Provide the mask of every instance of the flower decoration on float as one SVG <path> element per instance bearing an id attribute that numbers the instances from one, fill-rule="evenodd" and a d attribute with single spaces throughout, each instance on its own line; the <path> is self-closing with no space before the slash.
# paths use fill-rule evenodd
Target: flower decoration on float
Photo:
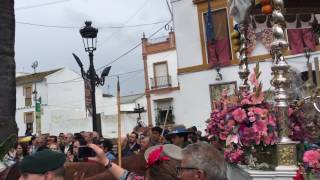
<path id="1" fill-rule="evenodd" d="M 213 110 L 208 126 L 210 137 L 224 146 L 224 154 L 227 161 L 231 163 L 241 163 L 247 164 L 248 160 L 248 155 L 252 154 L 255 146 L 264 146 L 273 145 L 277 142 L 278 138 L 277 128 L 275 114 L 272 110 L 271 105 L 264 101 L 264 94 L 262 91 L 262 84 L 259 80 L 261 73 L 259 68 L 259 64 L 257 64 L 250 76 L 249 79 L 253 88 L 253 90 L 249 92 L 241 92 L 238 96 L 237 102 L 229 102 L 227 94 L 225 90 L 223 95 L 216 109 Z"/>

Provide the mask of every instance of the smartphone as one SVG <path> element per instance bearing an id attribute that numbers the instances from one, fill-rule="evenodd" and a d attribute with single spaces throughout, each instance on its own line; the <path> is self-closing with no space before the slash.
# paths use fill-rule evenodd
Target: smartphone
<path id="1" fill-rule="evenodd" d="M 81 146 L 79 147 L 78 158 L 80 159 L 90 157 L 94 157 L 96 156 L 96 152 L 95 154 L 94 150 L 87 146 Z"/>

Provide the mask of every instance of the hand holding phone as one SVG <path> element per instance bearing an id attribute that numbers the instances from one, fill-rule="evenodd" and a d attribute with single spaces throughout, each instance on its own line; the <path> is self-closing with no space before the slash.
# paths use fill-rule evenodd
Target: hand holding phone
<path id="1" fill-rule="evenodd" d="M 95 154 L 94 150 L 87 146 L 80 146 L 79 149 L 78 158 L 81 159 L 81 158 L 94 157 L 96 156 L 96 152 Z"/>

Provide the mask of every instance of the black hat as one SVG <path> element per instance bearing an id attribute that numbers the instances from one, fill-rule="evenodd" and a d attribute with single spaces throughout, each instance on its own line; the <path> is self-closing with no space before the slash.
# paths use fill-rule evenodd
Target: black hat
<path id="1" fill-rule="evenodd" d="M 66 158 L 64 154 L 56 152 L 49 150 L 43 150 L 32 155 L 28 156 L 25 157 L 22 161 L 19 166 L 19 170 L 23 173 L 42 174 L 46 173 L 46 172 L 55 170 L 63 166 L 66 160 Z"/>

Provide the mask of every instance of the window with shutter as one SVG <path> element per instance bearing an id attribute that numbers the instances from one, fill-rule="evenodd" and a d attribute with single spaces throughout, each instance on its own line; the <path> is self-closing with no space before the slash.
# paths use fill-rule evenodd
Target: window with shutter
<path id="1" fill-rule="evenodd" d="M 168 73 L 168 65 L 166 61 L 164 62 L 162 62 L 154 63 L 154 78 L 151 78 L 151 89 L 158 88 L 162 88 L 171 86 L 171 78 Z"/>
<path id="2" fill-rule="evenodd" d="M 29 107 L 32 106 L 32 85 L 27 85 L 29 86 L 25 86 L 24 89 L 25 102 L 25 106 Z"/>
<path id="3" fill-rule="evenodd" d="M 34 121 L 34 113 L 32 112 L 25 112 L 24 115 L 25 119 L 25 123 L 33 123 Z"/>

